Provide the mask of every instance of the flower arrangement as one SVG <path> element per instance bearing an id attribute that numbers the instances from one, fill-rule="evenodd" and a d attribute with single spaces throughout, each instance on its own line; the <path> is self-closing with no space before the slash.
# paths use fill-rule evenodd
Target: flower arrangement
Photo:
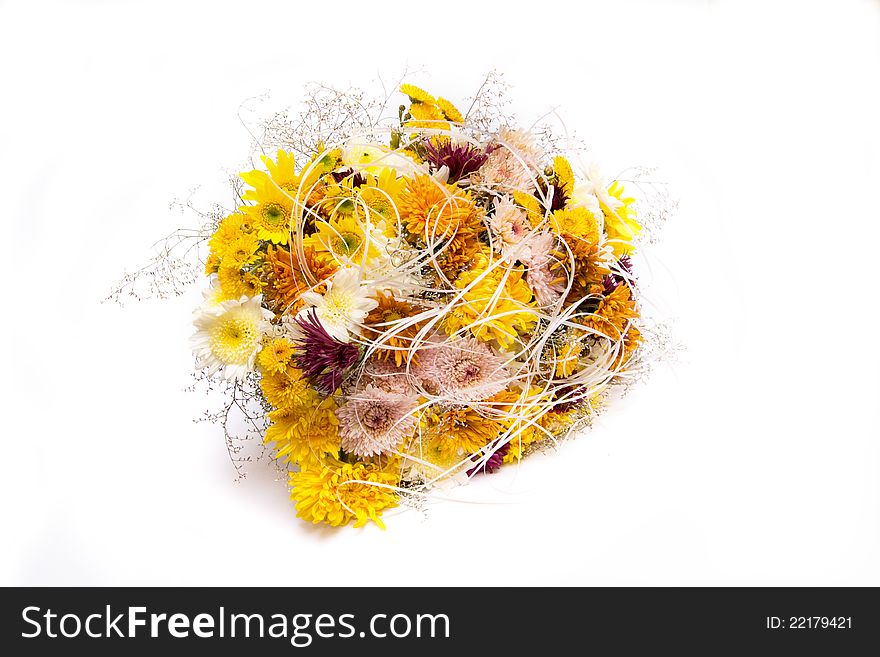
<path id="1" fill-rule="evenodd" d="M 285 471 L 299 518 L 335 526 L 373 522 L 383 527 L 382 511 L 440 486 L 490 474 L 543 446 L 551 445 L 590 420 L 610 388 L 639 370 L 645 341 L 638 286 L 631 260 L 642 231 L 633 202 L 618 179 L 607 183 L 594 167 L 577 171 L 564 152 L 550 150 L 541 135 L 505 124 L 488 128 L 485 115 L 463 114 L 449 101 L 406 83 L 399 88 L 406 100 L 389 126 L 372 125 L 343 135 L 320 135 L 304 158 L 283 147 L 262 156 L 262 166 L 241 174 L 241 203 L 218 222 L 209 237 L 205 273 L 210 281 L 203 304 L 196 310 L 193 345 L 198 367 L 208 375 L 235 383 L 253 382 L 266 425 L 263 439 Z"/>

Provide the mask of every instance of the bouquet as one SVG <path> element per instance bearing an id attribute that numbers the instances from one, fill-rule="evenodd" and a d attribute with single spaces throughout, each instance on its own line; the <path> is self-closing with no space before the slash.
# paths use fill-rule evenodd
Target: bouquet
<path id="1" fill-rule="evenodd" d="M 427 495 L 432 488 L 464 483 L 517 462 L 536 449 L 552 445 L 590 421 L 610 389 L 639 371 L 645 338 L 637 283 L 631 259 L 642 230 L 631 199 L 618 179 L 607 183 L 595 168 L 579 167 L 542 131 L 519 129 L 480 107 L 463 114 L 453 103 L 407 83 L 399 88 L 406 99 L 390 122 L 353 125 L 348 132 L 316 130 L 309 148 L 282 147 L 261 157 L 262 165 L 240 175 L 240 204 L 211 227 L 204 270 L 209 280 L 203 304 L 195 311 L 193 346 L 198 366 L 208 377 L 253 387 L 258 409 L 251 419 L 265 422 L 263 440 L 285 472 L 298 516 L 308 522 L 360 526 L 371 521 L 382 527 L 382 511 Z"/>

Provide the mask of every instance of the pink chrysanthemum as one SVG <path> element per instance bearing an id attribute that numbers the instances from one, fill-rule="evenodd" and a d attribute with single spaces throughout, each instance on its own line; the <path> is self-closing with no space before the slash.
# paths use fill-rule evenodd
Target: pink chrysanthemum
<path id="1" fill-rule="evenodd" d="M 336 410 L 342 449 L 359 457 L 367 457 L 391 451 L 398 447 L 402 441 L 412 434 L 417 422 L 414 411 L 417 406 L 417 400 L 415 396 L 390 392 L 368 384 L 364 389 L 352 394 L 345 403 Z"/>
<path id="2" fill-rule="evenodd" d="M 512 190 L 531 191 L 535 186 L 535 180 L 539 170 L 540 154 L 531 135 L 525 131 L 503 128 L 499 131 L 495 146 L 485 163 L 474 176 L 481 183 L 503 189 Z"/>
<path id="3" fill-rule="evenodd" d="M 512 260 L 521 259 L 520 249 L 515 248 L 531 231 L 531 226 L 524 210 L 517 206 L 509 196 L 505 195 L 494 200 L 493 207 L 493 212 L 489 219 L 490 227 L 493 234 L 494 246 L 497 251 L 501 252 L 504 257 Z"/>
<path id="4" fill-rule="evenodd" d="M 410 394 L 415 392 L 414 382 L 415 378 L 411 373 L 407 372 L 407 364 L 397 366 L 393 360 L 373 358 L 368 359 L 363 371 L 364 382 L 392 393 Z"/>
<path id="5" fill-rule="evenodd" d="M 524 248 L 520 260 L 528 267 L 524 278 L 534 294 L 539 305 L 543 307 L 553 305 L 558 300 L 565 288 L 564 281 L 551 269 L 556 260 L 552 254 L 555 249 L 556 239 L 552 233 L 544 232 L 534 236 Z"/>
<path id="6" fill-rule="evenodd" d="M 427 349 L 427 353 L 421 358 L 417 370 L 417 375 L 425 386 L 450 400 L 472 402 L 486 399 L 503 390 L 509 381 L 509 375 L 506 365 L 506 358 L 495 353 L 490 346 L 470 337 L 458 341 Z"/>

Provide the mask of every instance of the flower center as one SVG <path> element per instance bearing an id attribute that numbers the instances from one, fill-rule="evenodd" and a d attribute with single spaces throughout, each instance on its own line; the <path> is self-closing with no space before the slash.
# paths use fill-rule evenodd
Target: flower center
<path id="1" fill-rule="evenodd" d="M 261 210 L 261 215 L 268 225 L 277 226 L 285 219 L 286 214 L 283 207 L 275 203 L 270 203 L 263 206 Z"/>
<path id="2" fill-rule="evenodd" d="M 361 421 L 364 426 L 373 432 L 378 433 L 387 431 L 390 427 L 392 423 L 392 419 L 389 410 L 386 406 L 375 403 L 370 403 L 362 414 Z"/>
<path id="3" fill-rule="evenodd" d="M 258 337 L 253 323 L 243 319 L 231 317 L 218 322 L 213 329 L 210 341 L 210 347 L 214 354 L 225 363 L 242 364 L 248 361 L 254 349 Z"/>
<path id="4" fill-rule="evenodd" d="M 453 376 L 456 382 L 461 385 L 469 385 L 479 380 L 481 371 L 479 366 L 470 359 L 460 359 L 453 364 L 452 368 Z"/>
<path id="5" fill-rule="evenodd" d="M 349 232 L 343 232 L 338 235 L 334 245 L 334 250 L 338 253 L 348 256 L 354 255 L 358 250 L 361 243 L 361 239 L 359 235 Z"/>

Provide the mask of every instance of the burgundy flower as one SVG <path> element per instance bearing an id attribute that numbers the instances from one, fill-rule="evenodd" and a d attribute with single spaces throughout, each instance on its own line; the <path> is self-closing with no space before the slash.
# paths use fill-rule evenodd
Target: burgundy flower
<path id="1" fill-rule="evenodd" d="M 467 471 L 467 476 L 472 476 L 476 473 L 493 473 L 500 469 L 503 463 L 503 459 L 510 449 L 510 443 L 506 442 L 495 450 L 488 458 L 477 466 Z M 472 461 L 481 461 L 483 457 L 482 453 L 472 457 Z"/>
<path id="2" fill-rule="evenodd" d="M 449 170 L 448 182 L 452 184 L 468 176 L 484 165 L 488 158 L 488 153 L 470 144 L 454 144 L 450 141 L 446 140 L 438 146 L 426 139 L 423 143 L 426 150 L 426 158 L 436 170 L 446 165 Z"/>
<path id="3" fill-rule="evenodd" d="M 613 291 L 627 280 L 628 277 L 632 278 L 632 263 L 630 258 L 628 255 L 624 255 L 619 259 L 618 264 L 621 270 L 627 274 L 627 277 L 618 274 L 605 275 L 603 278 L 604 292 L 605 296 L 609 295 Z"/>
<path id="4" fill-rule="evenodd" d="M 548 413 L 564 413 L 577 408 L 586 401 L 589 390 L 587 387 L 566 386 L 557 390 L 555 396 L 557 400 L 563 399 L 563 401 L 558 401 L 549 409 Z"/>
<path id="5" fill-rule="evenodd" d="M 340 183 L 343 179 L 352 178 L 352 187 L 359 187 L 366 184 L 366 178 L 361 172 L 355 172 L 352 168 L 340 171 L 335 171 L 330 174 L 335 182 Z"/>
<path id="6" fill-rule="evenodd" d="M 310 309 L 305 317 L 297 317 L 295 321 L 303 331 L 303 336 L 300 340 L 294 357 L 298 368 L 302 370 L 306 378 L 321 392 L 331 393 L 337 389 L 342 382 L 345 371 L 355 363 L 359 356 L 359 350 L 354 344 L 344 343 L 329 335 L 316 316 L 314 309 Z"/>

